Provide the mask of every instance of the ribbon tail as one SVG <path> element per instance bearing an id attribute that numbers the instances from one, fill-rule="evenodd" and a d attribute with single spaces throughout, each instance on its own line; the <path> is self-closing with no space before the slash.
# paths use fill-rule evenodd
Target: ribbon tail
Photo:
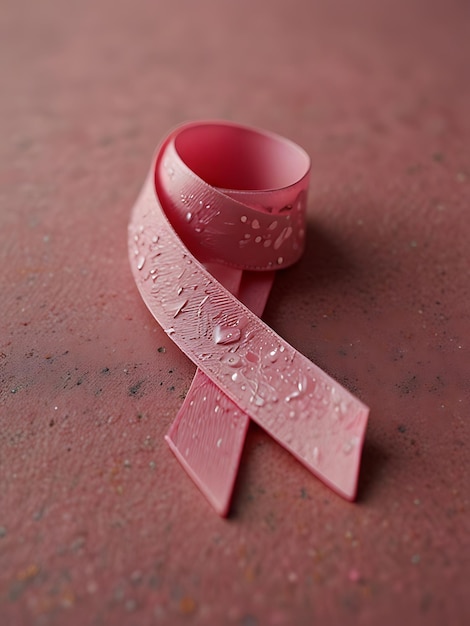
<path id="1" fill-rule="evenodd" d="M 336 428 L 325 426 L 313 429 L 309 432 L 301 430 L 291 441 L 286 436 L 282 429 L 275 423 L 255 420 L 263 428 L 317 477 L 334 491 L 347 500 L 352 501 L 356 500 L 361 457 L 368 422 L 369 408 L 353 397 L 352 404 L 344 416 L 334 416 L 339 421 L 343 419 L 348 423 L 344 424 L 339 423 Z M 351 398 L 349 393 L 338 385 L 339 396 L 345 394 Z M 305 443 L 307 435 L 311 443 L 307 448 Z M 332 405 L 325 409 L 331 414 Z"/>
<path id="2" fill-rule="evenodd" d="M 225 516 L 228 514 L 250 418 L 212 382 L 202 371 L 198 369 L 184 402 L 165 438 L 169 446 L 183 467 L 219 515 Z M 261 316 L 265 307 L 274 278 L 274 272 L 253 272 L 245 271 L 237 285 L 237 274 L 241 275 L 241 271 L 224 269 L 222 273 L 212 266 L 210 270 L 235 295 L 257 315 Z"/>
<path id="3" fill-rule="evenodd" d="M 186 399 L 187 403 L 179 412 L 165 438 L 170 448 L 186 471 L 219 515 L 225 517 L 228 513 L 233 490 L 249 423 L 249 417 L 238 408 L 201 370 L 197 370 Z"/>

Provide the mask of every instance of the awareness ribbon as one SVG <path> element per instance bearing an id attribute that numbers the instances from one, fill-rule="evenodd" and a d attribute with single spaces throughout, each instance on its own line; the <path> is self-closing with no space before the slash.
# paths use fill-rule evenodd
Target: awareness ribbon
<path id="1" fill-rule="evenodd" d="M 327 485 L 349 501 L 355 499 L 361 455 L 369 411 L 365 405 L 274 332 L 260 319 L 277 269 L 285 268 L 298 260 L 304 248 L 306 201 L 310 170 L 310 158 L 299 146 L 277 135 L 228 122 L 209 121 L 184 124 L 170 133 L 157 150 L 149 175 L 134 206 L 129 225 L 129 257 L 136 284 L 147 307 L 172 340 L 197 366 L 196 374 L 180 410 L 166 437 L 175 455 L 220 515 L 227 514 L 250 418 L 257 423 Z"/>

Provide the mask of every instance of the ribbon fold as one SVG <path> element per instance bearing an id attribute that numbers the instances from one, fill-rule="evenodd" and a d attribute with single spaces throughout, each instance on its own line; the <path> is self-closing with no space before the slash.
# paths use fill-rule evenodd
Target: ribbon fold
<path id="1" fill-rule="evenodd" d="M 149 175 L 134 206 L 129 225 L 129 253 L 132 271 L 143 300 L 164 330 L 198 368 L 188 394 L 166 438 L 178 459 L 220 515 L 227 515 L 249 421 L 253 419 L 312 472 L 340 495 L 350 500 L 355 499 L 361 454 L 369 412 L 367 407 L 260 320 L 276 271 L 297 261 L 304 249 L 306 202 L 310 169 L 310 158 L 299 146 L 274 134 L 226 122 L 198 122 L 180 126 L 165 139 L 157 151 Z"/>

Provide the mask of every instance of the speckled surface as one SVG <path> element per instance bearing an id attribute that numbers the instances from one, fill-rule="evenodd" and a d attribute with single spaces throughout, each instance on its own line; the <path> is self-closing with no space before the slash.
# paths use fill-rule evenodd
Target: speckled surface
<path id="1" fill-rule="evenodd" d="M 469 613 L 469 326 L 470 85 L 468 78 L 470 16 L 467 2 L 406 0 L 215 2 L 70 2 L 2 2 L 0 14 L 0 288 L 0 622 L 2 626 L 196 624 L 250 626 L 365 624 L 466 624 Z M 300 264 L 278 275 L 265 318 L 273 328 L 372 407 L 356 505 L 335 496 L 258 428 L 250 429 L 230 519 L 219 519 L 182 470 L 162 439 L 188 388 L 194 368 L 153 321 L 139 298 L 128 267 L 125 235 L 129 211 L 146 174 L 155 144 L 175 123 L 199 117 L 222 117 L 271 129 L 302 143 L 313 159 L 307 252 Z"/>

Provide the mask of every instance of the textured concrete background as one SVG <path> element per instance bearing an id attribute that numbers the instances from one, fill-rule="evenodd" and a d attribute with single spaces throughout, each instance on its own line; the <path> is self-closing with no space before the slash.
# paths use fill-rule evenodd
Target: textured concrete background
<path id="1" fill-rule="evenodd" d="M 277 0 L 117 1 L 2 0 L 0 4 L 0 620 L 1 626 L 195 624 L 249 626 L 466 624 L 469 613 L 469 308 L 470 92 L 470 15 L 468 2 L 453 0 Z M 300 264 L 278 276 L 266 316 L 269 325 L 372 406 L 357 503 L 351 505 L 333 494 L 259 429 L 251 427 L 230 519 L 219 520 L 184 473 L 162 440 L 189 386 L 194 369 L 149 316 L 132 281 L 127 261 L 126 228 L 129 213 L 159 139 L 176 123 L 202 117 L 215 117 L 264 126 L 301 142 L 314 160 L 309 210 L 308 250 Z"/>

